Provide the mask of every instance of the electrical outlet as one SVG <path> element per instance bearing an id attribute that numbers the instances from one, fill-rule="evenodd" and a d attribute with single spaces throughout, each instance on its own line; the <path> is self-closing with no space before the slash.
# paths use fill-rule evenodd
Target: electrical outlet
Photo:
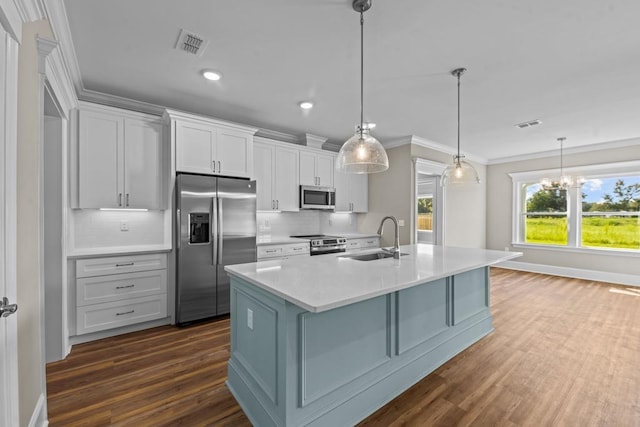
<path id="1" fill-rule="evenodd" d="M 127 221 L 120 221 L 120 231 L 129 231 L 129 226 Z"/>
<path id="2" fill-rule="evenodd" d="M 405 221 L 403 219 L 399 219 L 401 220 L 398 220 L 398 224 L 400 227 L 404 227 L 405 225 Z"/>
<path id="3" fill-rule="evenodd" d="M 253 330 L 253 312 L 251 309 L 247 309 L 247 327 L 251 330 Z"/>

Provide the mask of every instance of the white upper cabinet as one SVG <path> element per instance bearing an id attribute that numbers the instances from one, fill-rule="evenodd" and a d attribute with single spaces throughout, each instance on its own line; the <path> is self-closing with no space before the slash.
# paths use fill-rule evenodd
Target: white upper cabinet
<path id="1" fill-rule="evenodd" d="M 368 212 L 368 174 L 352 174 L 336 171 L 334 177 L 334 182 L 336 190 L 336 212 L 346 212 L 363 213 Z"/>
<path id="2" fill-rule="evenodd" d="M 298 196 L 298 149 L 286 147 L 286 144 L 271 142 L 260 137 L 254 143 L 254 176 L 257 182 L 257 209 L 261 211 L 299 211 Z"/>
<path id="3" fill-rule="evenodd" d="M 163 124 L 158 118 L 118 109 L 82 103 L 78 115 L 77 152 L 77 203 L 73 203 L 73 207 L 86 208 L 130 208 L 167 209 L 164 195 L 165 167 L 165 155 L 163 133 Z"/>
<path id="4" fill-rule="evenodd" d="M 176 161 L 176 171 L 214 175 L 250 178 L 253 170 L 253 136 L 258 129 L 241 125 L 189 114 L 171 110 L 165 110 L 165 119 L 170 120 L 172 140 L 175 145 Z"/>
<path id="5" fill-rule="evenodd" d="M 325 154 L 314 151 L 304 149 L 300 151 L 300 185 L 331 187 L 335 184 L 333 182 L 334 172 L 334 166 L 335 156 L 329 154 Z"/>

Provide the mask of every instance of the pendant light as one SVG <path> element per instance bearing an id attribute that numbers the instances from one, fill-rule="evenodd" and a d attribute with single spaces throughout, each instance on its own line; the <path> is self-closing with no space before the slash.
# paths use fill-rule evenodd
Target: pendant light
<path id="1" fill-rule="evenodd" d="M 460 154 L 460 77 L 467 70 L 464 68 L 459 68 L 452 71 L 451 74 L 457 78 L 457 91 L 458 95 L 457 122 L 457 155 L 454 156 L 453 160 L 453 164 L 448 166 L 445 170 L 441 182 L 442 186 L 453 185 L 458 185 L 472 183 L 481 183 L 477 172 L 471 164 L 464 160 L 463 160 L 465 156 Z"/>
<path id="2" fill-rule="evenodd" d="M 385 149 L 377 139 L 370 135 L 370 126 L 364 123 L 363 109 L 364 103 L 363 98 L 364 86 L 363 81 L 364 77 L 364 12 L 368 10 L 371 6 L 371 0 L 354 0 L 352 6 L 355 11 L 360 13 L 361 41 L 360 72 L 360 123 L 356 128 L 355 134 L 344 143 L 339 152 L 335 164 L 336 170 L 347 173 L 363 174 L 381 172 L 387 170 L 389 166 L 388 158 Z"/>
<path id="3" fill-rule="evenodd" d="M 566 190 L 572 186 L 574 181 L 570 175 L 564 175 L 563 170 L 563 144 L 566 139 L 565 137 L 557 138 L 560 144 L 560 175 L 559 180 L 551 180 L 545 177 L 540 183 L 544 190 Z"/>

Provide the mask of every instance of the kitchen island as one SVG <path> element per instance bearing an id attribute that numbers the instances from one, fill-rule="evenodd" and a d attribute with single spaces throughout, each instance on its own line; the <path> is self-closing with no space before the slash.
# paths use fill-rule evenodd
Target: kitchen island
<path id="1" fill-rule="evenodd" d="M 293 260 L 278 260 L 229 266 L 225 268 L 231 277 L 231 356 L 229 361 L 227 385 L 252 423 L 261 426 L 322 426 L 353 425 L 388 402 L 451 358 L 493 330 L 489 299 L 489 265 L 519 257 L 521 253 L 425 245 L 401 246 L 403 256 L 362 262 L 342 255 L 326 255 Z"/>

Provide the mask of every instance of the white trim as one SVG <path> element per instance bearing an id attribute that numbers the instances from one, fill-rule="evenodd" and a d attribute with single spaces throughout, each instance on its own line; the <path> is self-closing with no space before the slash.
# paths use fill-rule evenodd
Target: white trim
<path id="1" fill-rule="evenodd" d="M 631 138 L 628 139 L 604 142 L 593 144 L 564 148 L 562 152 L 566 155 L 569 155 L 602 150 L 607 150 L 640 145 L 640 138 Z M 551 157 L 556 157 L 560 155 L 560 150 L 558 149 L 550 150 L 526 154 L 510 156 L 499 158 L 490 159 L 487 164 L 492 165 L 515 162 Z"/>
<path id="2" fill-rule="evenodd" d="M 272 130 L 268 129 L 261 129 L 256 132 L 255 137 L 262 137 L 267 139 L 274 140 L 281 142 L 284 142 L 297 145 L 301 145 L 298 137 L 294 135 L 282 132 Z"/>
<path id="3" fill-rule="evenodd" d="M 608 272 L 575 268 L 554 266 L 548 265 L 514 261 L 505 261 L 494 266 L 501 268 L 531 272 L 579 279 L 631 286 L 640 286 L 640 276 L 632 274 L 628 274 Z"/>
<path id="4" fill-rule="evenodd" d="M 22 21 L 20 13 L 14 1 L 6 0 L 0 0 L 0 23 L 6 32 L 15 40 L 19 43 L 21 42 L 21 33 Z"/>
<path id="5" fill-rule="evenodd" d="M 414 193 L 412 199 L 412 208 L 410 220 L 412 229 L 412 243 L 418 243 L 417 216 L 418 178 L 418 174 L 424 174 L 432 176 L 436 179 L 433 197 L 433 201 L 435 208 L 433 212 L 435 221 L 434 224 L 435 233 L 433 237 L 432 243 L 436 245 L 442 245 L 445 241 L 445 207 L 446 191 L 440 184 L 441 176 L 447 165 L 442 163 L 424 159 L 417 157 L 412 157 L 412 164 L 414 169 L 413 178 L 413 185 Z"/>
<path id="6" fill-rule="evenodd" d="M 127 326 L 118 328 L 85 334 L 72 336 L 69 341 L 70 345 L 75 345 L 98 340 L 106 338 L 152 328 L 172 324 L 172 320 L 168 315 L 168 317 L 152 321 Z"/>
<path id="7" fill-rule="evenodd" d="M 171 109 L 165 109 L 164 111 L 163 118 L 168 121 L 173 121 L 177 120 L 186 121 L 193 123 L 202 123 L 210 125 L 212 124 L 224 127 L 231 128 L 255 134 L 258 128 L 253 127 L 239 123 L 222 120 L 205 116 L 190 113 Z"/>
<path id="8" fill-rule="evenodd" d="M 527 243 L 518 243 L 514 242 L 511 244 L 514 248 L 532 250 L 548 250 L 562 252 L 570 252 L 597 255 L 617 256 L 636 257 L 640 257 L 640 251 L 636 251 L 614 248 L 608 248 L 604 247 L 600 248 L 596 247 L 586 247 L 554 245 L 550 245 Z"/>
<path id="9" fill-rule="evenodd" d="M 73 84 L 69 75 L 58 43 L 38 36 L 36 39 L 39 56 L 39 67 L 42 66 L 39 72 L 45 75 L 52 89 L 55 93 L 57 101 L 60 107 L 60 111 L 62 118 L 68 120 L 70 110 L 78 107 L 78 102 Z"/>
<path id="10" fill-rule="evenodd" d="M 431 149 L 443 153 L 448 154 L 453 156 L 457 154 L 457 150 L 453 147 L 446 145 L 424 138 L 414 135 L 410 135 L 404 137 L 386 142 L 382 143 L 385 149 L 389 149 L 409 144 L 412 144 Z M 473 154 L 461 152 L 465 157 L 466 159 L 479 164 L 485 165 L 489 162 L 487 159 Z"/>
<path id="11" fill-rule="evenodd" d="M 16 5 L 20 14 L 23 23 L 31 22 L 40 20 L 46 18 L 44 7 L 41 0 L 15 0 Z"/>
<path id="12" fill-rule="evenodd" d="M 47 411 L 46 398 L 44 394 L 40 394 L 37 402 L 28 425 L 30 427 L 45 427 L 49 424 L 47 416 Z"/>
<path id="13" fill-rule="evenodd" d="M 609 176 L 619 174 L 623 175 L 630 174 L 638 174 L 640 170 L 640 160 L 629 161 L 569 167 L 564 167 L 563 171 L 571 175 L 588 175 L 592 177 Z M 514 181 L 523 182 L 527 181 L 534 182 L 548 175 L 559 174 L 560 168 L 537 170 L 507 173 Z"/>
<path id="14" fill-rule="evenodd" d="M 5 296 L 12 302 L 17 303 L 17 264 L 16 251 L 17 237 L 16 233 L 17 213 L 17 158 L 18 70 L 18 42 L 8 33 L 10 37 L 2 37 L 6 47 L 5 58 L 4 81 L 0 81 L 3 86 L 4 98 L 4 116 L 0 120 L 4 124 L 0 128 L 2 141 L 0 157 L 1 173 L 0 184 L 4 186 L 0 192 L 0 208 L 4 211 L 0 216 L 0 256 L 4 265 Z M 18 425 L 19 419 L 19 386 L 18 363 L 17 322 L 18 314 L 2 319 L 2 327 L 6 328 L 6 341 L 1 343 L 5 348 L 6 366 L 0 365 L 0 374 L 7 405 L 4 409 L 6 413 L 0 415 L 0 421 L 8 420 L 8 425 Z M 8 372 L 3 371 L 7 368 Z"/>
<path id="15" fill-rule="evenodd" d="M 162 116 L 162 115 L 166 107 L 145 102 L 108 94 L 86 89 L 83 87 L 78 93 L 78 98 L 81 100 L 113 107 L 120 108 L 147 114 Z"/>

